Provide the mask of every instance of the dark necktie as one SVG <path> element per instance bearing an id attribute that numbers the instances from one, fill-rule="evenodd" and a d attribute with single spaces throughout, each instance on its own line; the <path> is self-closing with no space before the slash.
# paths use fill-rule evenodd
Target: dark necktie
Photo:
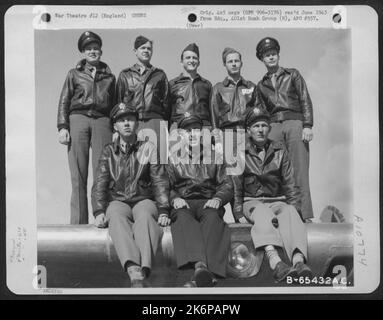
<path id="1" fill-rule="evenodd" d="M 275 73 L 274 72 L 271 76 L 271 81 L 274 88 L 276 88 L 276 82 L 277 74 Z"/>
<path id="2" fill-rule="evenodd" d="M 88 69 L 91 74 L 94 79 L 95 77 L 95 76 L 97 69 L 94 67 L 90 66 Z"/>

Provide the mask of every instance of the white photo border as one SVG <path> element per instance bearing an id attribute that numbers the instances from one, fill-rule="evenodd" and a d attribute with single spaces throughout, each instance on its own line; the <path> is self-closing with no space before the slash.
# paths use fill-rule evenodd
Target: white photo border
<path id="1" fill-rule="evenodd" d="M 340 289 L 324 287 L 287 287 L 217 288 L 190 289 L 180 288 L 150 288 L 138 289 L 124 288 L 80 289 L 64 288 L 51 291 L 52 294 L 224 294 L 247 294 L 358 293 L 369 293 L 374 291 L 380 283 L 379 156 L 379 117 L 378 92 L 379 88 L 378 43 L 378 17 L 376 11 L 368 6 L 346 6 L 347 28 L 351 28 L 352 48 L 352 84 L 353 144 L 354 229 L 354 286 Z M 57 11 L 67 7 L 45 6 L 12 6 L 5 15 L 5 65 L 6 165 L 6 237 L 7 287 L 16 294 L 47 294 L 41 289 L 35 289 L 33 285 L 37 262 L 36 179 L 35 129 L 35 95 L 34 38 L 34 21 L 43 13 L 42 9 Z M 174 14 L 175 19 L 158 19 L 149 15 L 142 23 L 147 26 L 164 26 L 164 21 L 178 28 L 185 28 L 185 13 L 195 10 L 210 10 L 213 6 L 156 6 L 151 10 L 159 10 L 165 14 Z M 81 27 L 74 24 L 67 26 L 72 28 L 107 28 L 107 24 L 94 26 L 91 21 L 82 22 Z M 76 7 L 86 11 L 95 10 L 109 10 L 109 7 Z M 20 254 L 13 254 L 15 238 Z M 332 28 L 332 20 L 322 22 Z M 228 27 L 247 27 L 239 23 Z M 113 11 L 118 11 L 120 7 L 113 6 Z M 368 51 L 368 59 L 364 56 Z M 262 6 L 247 6 L 253 8 Z M 149 6 L 143 10 L 150 10 Z M 271 8 L 278 6 L 267 6 Z"/>

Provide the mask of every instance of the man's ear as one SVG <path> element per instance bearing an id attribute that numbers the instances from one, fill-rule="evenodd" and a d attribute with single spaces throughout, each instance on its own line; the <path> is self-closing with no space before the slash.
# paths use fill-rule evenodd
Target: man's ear
<path id="1" fill-rule="evenodd" d="M 115 123 L 114 122 L 113 127 L 115 132 L 118 132 L 117 128 Z"/>

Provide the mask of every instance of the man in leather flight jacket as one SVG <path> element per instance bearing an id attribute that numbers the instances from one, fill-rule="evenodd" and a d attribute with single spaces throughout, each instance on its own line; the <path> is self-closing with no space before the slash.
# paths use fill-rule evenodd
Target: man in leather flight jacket
<path id="1" fill-rule="evenodd" d="M 235 185 L 233 213 L 236 220 L 242 223 L 253 223 L 251 234 L 255 249 L 265 251 L 276 282 L 284 281 L 288 277 L 309 277 L 313 274 L 305 262 L 307 258 L 307 236 L 306 227 L 299 214 L 301 202 L 299 188 L 295 185 L 294 172 L 287 152 L 282 141 L 272 141 L 268 139 L 270 128 L 270 115 L 263 109 L 257 107 L 249 110 L 246 119 L 246 126 L 249 137 L 246 145 L 245 164 L 245 171 L 235 181 Z M 292 263 L 292 267 L 281 260 L 275 247 L 284 248 L 289 259 Z"/>
<path id="2" fill-rule="evenodd" d="M 183 119 L 179 121 L 178 126 L 179 132 L 185 129 L 183 139 L 186 148 L 185 157 L 180 159 L 175 152 L 170 155 L 168 170 L 170 182 L 170 201 L 173 208 L 172 215 L 173 224 L 171 229 L 178 268 L 195 267 L 194 275 L 191 281 L 184 285 L 190 287 L 196 286 L 201 287 L 214 285 L 215 281 L 214 275 L 225 278 L 228 252 L 230 245 L 230 232 L 228 226 L 223 220 L 224 210 L 223 206 L 230 201 L 233 195 L 233 185 L 226 172 L 226 166 L 222 164 L 217 164 L 202 150 L 200 130 L 203 124 L 201 119 L 197 116 L 186 113 Z"/>
<path id="3" fill-rule="evenodd" d="M 134 51 L 138 61 L 132 66 L 121 71 L 117 81 L 116 89 L 118 102 L 122 102 L 132 104 L 136 108 L 139 118 L 138 136 L 139 140 L 143 140 L 147 137 L 152 138 L 144 129 L 153 130 L 157 137 L 157 141 L 151 141 L 157 144 L 162 163 L 166 163 L 167 157 L 167 144 L 163 143 L 167 133 L 170 114 L 169 99 L 169 86 L 167 77 L 164 71 L 151 65 L 151 60 L 153 52 L 153 42 L 144 36 L 138 36 L 135 41 L 134 46 Z"/>
<path id="4" fill-rule="evenodd" d="M 88 224 L 88 210 L 87 187 L 89 156 L 89 149 L 92 148 L 92 158 L 93 178 L 95 175 L 99 157 L 104 146 L 112 140 L 112 135 L 109 114 L 115 103 L 114 95 L 115 91 L 115 77 L 107 65 L 100 61 L 102 53 L 101 49 L 102 43 L 101 38 L 93 32 L 87 31 L 80 36 L 77 47 L 84 57 L 75 68 L 69 71 L 61 92 L 58 109 L 57 126 L 59 133 L 59 142 L 68 146 L 68 156 L 72 187 L 70 224 Z"/>
<path id="5" fill-rule="evenodd" d="M 294 169 L 297 186 L 300 186 L 302 195 L 302 216 L 309 223 L 313 217 L 313 213 L 309 183 L 309 143 L 313 138 L 312 128 L 313 124 L 313 109 L 311 99 L 305 81 L 297 69 L 283 68 L 279 66 L 279 57 L 280 47 L 278 41 L 273 38 L 268 37 L 261 40 L 257 46 L 257 56 L 265 65 L 268 71 L 261 81 L 257 84 L 257 104 L 265 108 L 271 114 L 272 129 L 269 137 L 274 140 L 283 140 L 288 150 Z"/>
<path id="6" fill-rule="evenodd" d="M 162 234 L 160 226 L 166 226 L 171 223 L 168 217 L 169 205 L 169 183 L 164 164 L 159 164 L 155 145 L 148 141 L 137 140 L 136 132 L 138 123 L 138 114 L 134 107 L 120 103 L 113 108 L 111 115 L 115 130 L 119 133 L 119 137 L 113 142 L 105 147 L 99 161 L 98 169 L 92 191 L 92 200 L 96 227 L 103 227 L 109 226 L 109 232 L 121 263 L 125 271 L 129 274 L 133 287 L 143 287 L 143 281 L 150 273 L 152 265 L 152 258 L 155 254 Z"/>
<path id="7" fill-rule="evenodd" d="M 211 127 L 211 116 L 209 107 L 211 90 L 212 86 L 210 82 L 199 75 L 197 71 L 200 64 L 199 48 L 196 44 L 192 43 L 185 48 L 181 54 L 181 63 L 184 69 L 183 73 L 169 82 L 170 90 L 171 120 L 174 127 L 184 116 L 185 112 L 199 116 L 202 119 L 204 127 Z"/>
<path id="8" fill-rule="evenodd" d="M 218 82 L 213 88 L 210 107 L 211 107 L 213 129 L 244 129 L 244 119 L 247 109 L 254 106 L 256 98 L 256 87 L 254 83 L 248 80 L 246 80 L 241 76 L 242 62 L 241 54 L 236 50 L 232 48 L 225 48 L 222 54 L 222 60 L 228 74 L 226 78 L 222 82 Z"/>

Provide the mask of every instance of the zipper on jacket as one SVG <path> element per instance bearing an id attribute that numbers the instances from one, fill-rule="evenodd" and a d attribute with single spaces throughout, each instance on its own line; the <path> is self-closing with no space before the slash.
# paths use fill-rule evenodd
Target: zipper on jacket
<path id="1" fill-rule="evenodd" d="M 194 80 L 196 79 L 192 79 L 191 82 L 192 98 L 192 102 L 193 108 L 195 115 L 198 111 L 197 109 L 196 111 L 197 104 L 197 100 L 196 91 L 194 87 Z"/>
<path id="2" fill-rule="evenodd" d="M 134 176 L 134 169 L 133 171 L 134 161 L 133 162 L 131 158 L 134 157 L 133 152 L 132 151 L 129 156 L 128 160 L 130 164 L 129 163 L 130 178 L 129 176 L 130 182 L 130 197 L 134 196 L 133 195 L 133 180 L 132 180 Z"/>
<path id="3" fill-rule="evenodd" d="M 144 81 L 142 95 L 142 99 L 144 108 L 144 112 L 146 112 L 146 106 L 145 95 L 145 91 L 147 83 L 149 80 L 152 74 L 156 70 L 150 70 L 148 75 L 147 76 Z"/>
<path id="4" fill-rule="evenodd" d="M 240 111 L 239 114 L 243 114 L 240 101 L 239 96 L 238 89 L 239 91 L 239 84 L 241 80 L 241 78 L 235 85 L 235 89 L 234 106 L 232 107 L 235 107 L 235 104 L 237 101 L 239 110 Z M 238 114 L 235 114 L 236 118 L 238 118 L 237 115 Z M 234 112 L 234 108 L 233 109 Z M 237 120 L 238 122 L 238 119 Z"/>
<path id="5" fill-rule="evenodd" d="M 232 117 L 236 118 L 235 109 L 235 104 L 237 99 L 236 99 L 238 95 L 238 87 L 239 81 L 236 83 L 234 83 L 234 93 L 231 106 L 231 109 L 229 113 L 229 118 L 230 116 L 230 112 Z M 233 122 L 233 120 L 234 119 L 229 120 L 228 118 L 229 122 Z M 234 120 L 235 123 L 237 121 L 235 120 Z"/>
<path id="6" fill-rule="evenodd" d="M 90 110 L 95 110 L 96 108 L 96 101 L 95 86 L 96 79 L 97 73 L 97 69 L 96 67 L 96 72 L 93 79 L 92 86 L 93 103 L 92 109 Z"/>
<path id="7" fill-rule="evenodd" d="M 275 92 L 275 97 L 276 105 L 278 104 L 279 100 L 278 82 L 277 79 L 278 81 L 278 76 L 276 76 L 275 79 L 275 88 L 273 85 Z"/>

